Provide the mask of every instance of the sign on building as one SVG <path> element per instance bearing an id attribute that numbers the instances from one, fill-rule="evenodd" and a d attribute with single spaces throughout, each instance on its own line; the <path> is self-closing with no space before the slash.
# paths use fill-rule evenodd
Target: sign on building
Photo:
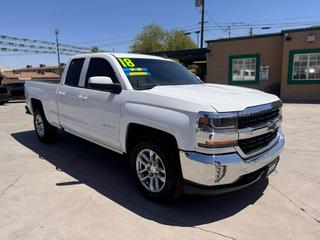
<path id="1" fill-rule="evenodd" d="M 260 66 L 260 80 L 265 81 L 265 80 L 269 80 L 269 76 L 270 66 L 268 65 L 263 65 L 265 66 Z"/>

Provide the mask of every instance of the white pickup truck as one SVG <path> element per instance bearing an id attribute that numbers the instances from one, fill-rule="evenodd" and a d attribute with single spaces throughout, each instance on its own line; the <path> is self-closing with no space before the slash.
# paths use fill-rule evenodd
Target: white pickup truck
<path id="1" fill-rule="evenodd" d="M 37 81 L 27 81 L 25 87 L 27 107 L 33 115 L 35 130 L 40 140 L 46 142 L 53 140 L 59 128 L 60 129 L 127 156 L 130 161 L 134 178 L 143 193 L 154 200 L 165 201 L 174 200 L 183 193 L 217 194 L 236 190 L 247 186 L 267 176 L 275 169 L 279 159 L 279 155 L 284 145 L 284 138 L 280 127 L 282 119 L 281 108 L 282 104 L 278 97 L 256 90 L 239 87 L 204 83 L 183 66 L 171 60 L 154 56 L 134 54 L 106 53 L 75 55 L 69 61 L 63 73 L 60 83 Z"/>

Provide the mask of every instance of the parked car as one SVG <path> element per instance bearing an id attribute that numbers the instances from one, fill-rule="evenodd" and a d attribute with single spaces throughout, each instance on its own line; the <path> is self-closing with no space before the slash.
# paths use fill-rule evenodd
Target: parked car
<path id="1" fill-rule="evenodd" d="M 284 145 L 284 137 L 280 128 L 282 119 L 281 110 L 282 103 L 278 97 L 261 91 L 241 87 L 204 83 L 183 66 L 169 59 L 147 55 L 112 53 L 94 53 L 74 56 L 69 61 L 65 69 L 60 83 L 37 81 L 26 81 L 26 100 L 28 108 L 34 117 L 35 132 L 42 142 L 51 142 L 57 133 L 58 128 L 129 157 L 133 176 L 138 186 L 145 195 L 155 200 L 166 201 L 176 199 L 184 193 L 196 193 L 213 194 L 229 192 L 245 187 L 267 176 L 276 168 L 280 153 Z"/>
<path id="2" fill-rule="evenodd" d="M 8 83 L 5 85 L 7 88 L 10 94 L 11 98 L 11 100 L 21 100 L 25 99 L 24 87 L 25 83 L 23 80 L 22 82 Z"/>
<path id="3" fill-rule="evenodd" d="M 9 101 L 10 99 L 10 94 L 8 92 L 7 88 L 3 86 L 0 86 L 0 105 L 2 105 Z"/>

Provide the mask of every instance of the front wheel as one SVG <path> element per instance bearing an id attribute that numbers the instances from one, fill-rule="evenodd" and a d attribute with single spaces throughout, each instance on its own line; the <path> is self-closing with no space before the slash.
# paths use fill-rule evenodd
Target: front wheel
<path id="1" fill-rule="evenodd" d="M 56 128 L 49 124 L 49 123 L 46 119 L 45 115 L 44 115 L 43 111 L 37 109 L 34 113 L 34 127 L 38 137 L 42 142 L 49 142 L 54 140 L 56 136 L 57 132 L 57 128 Z"/>
<path id="2" fill-rule="evenodd" d="M 131 170 L 137 184 L 141 191 L 148 197 L 156 201 L 169 202 L 178 198 L 183 192 L 183 184 L 179 161 L 177 154 L 174 154 L 175 150 L 166 148 L 162 144 L 153 142 L 149 140 L 145 140 L 135 145 L 131 154 Z"/>

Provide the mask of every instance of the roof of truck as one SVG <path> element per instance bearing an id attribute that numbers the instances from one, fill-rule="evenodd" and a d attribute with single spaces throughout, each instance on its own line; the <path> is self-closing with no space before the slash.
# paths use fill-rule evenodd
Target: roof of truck
<path id="1" fill-rule="evenodd" d="M 143 54 L 125 53 L 106 52 L 100 52 L 102 53 L 91 53 L 81 54 L 73 56 L 73 58 L 76 57 L 94 56 L 103 55 L 111 55 L 115 57 L 116 58 L 141 58 L 154 59 L 163 60 L 167 60 L 167 59 L 162 57 L 151 55 Z"/>

